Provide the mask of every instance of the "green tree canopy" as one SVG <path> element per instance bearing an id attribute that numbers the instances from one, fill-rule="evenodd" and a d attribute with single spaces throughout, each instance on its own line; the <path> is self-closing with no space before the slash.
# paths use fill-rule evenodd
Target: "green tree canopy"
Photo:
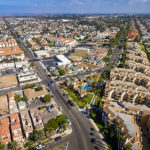
<path id="1" fill-rule="evenodd" d="M 50 102 L 51 101 L 51 97 L 50 94 L 48 94 L 44 96 L 44 101 L 46 102 Z"/>

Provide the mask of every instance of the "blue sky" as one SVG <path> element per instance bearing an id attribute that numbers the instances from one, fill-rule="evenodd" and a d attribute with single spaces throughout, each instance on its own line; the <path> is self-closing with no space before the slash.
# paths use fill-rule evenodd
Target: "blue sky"
<path id="1" fill-rule="evenodd" d="M 0 0 L 0 14 L 5 15 L 31 13 L 38 14 L 49 13 L 53 14 L 58 13 L 150 13 L 150 0 Z"/>

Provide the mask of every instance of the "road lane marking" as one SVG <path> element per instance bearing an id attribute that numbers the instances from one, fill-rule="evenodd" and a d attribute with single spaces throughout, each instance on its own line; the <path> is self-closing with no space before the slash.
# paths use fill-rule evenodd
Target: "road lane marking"
<path id="1" fill-rule="evenodd" d="M 70 110 L 69 112 L 77 124 L 80 129 L 81 129 L 79 123 L 78 122 L 71 112 Z"/>
<path id="2" fill-rule="evenodd" d="M 68 150 L 69 140 L 67 144 L 66 150 Z"/>
<path id="3" fill-rule="evenodd" d="M 80 130 L 81 130 L 81 128 L 78 122 L 71 112 L 70 110 L 69 112 L 75 121 Z M 86 140 L 84 139 L 82 135 L 81 134 L 82 138 L 82 139 L 84 143 L 85 150 L 87 150 Z"/>

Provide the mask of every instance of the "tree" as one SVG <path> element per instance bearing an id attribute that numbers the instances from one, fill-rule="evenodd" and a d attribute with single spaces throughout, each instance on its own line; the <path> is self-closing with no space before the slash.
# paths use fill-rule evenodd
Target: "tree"
<path id="1" fill-rule="evenodd" d="M 45 134 L 44 130 L 34 130 L 30 135 L 29 139 L 32 141 L 38 141 L 39 142 L 43 140 L 44 138 L 45 140 Z"/>
<path id="2" fill-rule="evenodd" d="M 21 99 L 21 101 L 26 102 L 28 101 L 28 98 L 25 96 L 24 95 Z"/>
<path id="3" fill-rule="evenodd" d="M 67 122 L 65 115 L 62 114 L 57 117 L 57 121 L 60 126 Z"/>
<path id="4" fill-rule="evenodd" d="M 15 99 L 18 103 L 21 99 L 21 96 L 18 94 L 15 95 Z"/>
<path id="5" fill-rule="evenodd" d="M 37 86 L 39 87 L 35 88 L 35 91 L 39 91 L 43 90 L 43 87 L 41 86 Z"/>
<path id="6" fill-rule="evenodd" d="M 58 123 L 56 119 L 52 118 L 52 119 L 48 121 L 48 122 L 45 126 L 45 130 L 48 131 L 56 130 L 58 127 Z"/>
<path id="7" fill-rule="evenodd" d="M 17 150 L 17 142 L 16 141 L 12 141 L 12 142 L 8 144 L 8 149 L 15 150 Z"/>
<path id="8" fill-rule="evenodd" d="M 0 150 L 7 150 L 7 148 L 6 144 L 0 144 Z"/>
<path id="9" fill-rule="evenodd" d="M 59 70 L 60 75 L 62 76 L 66 74 L 66 72 L 65 71 L 61 69 L 62 70 Z"/>
<path id="10" fill-rule="evenodd" d="M 50 102 L 51 98 L 50 94 L 48 94 L 44 96 L 44 101 L 46 102 Z"/>

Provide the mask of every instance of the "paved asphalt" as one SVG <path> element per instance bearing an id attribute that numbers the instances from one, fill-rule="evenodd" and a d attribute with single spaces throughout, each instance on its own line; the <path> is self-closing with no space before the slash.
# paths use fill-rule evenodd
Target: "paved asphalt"
<path id="1" fill-rule="evenodd" d="M 42 67 L 40 63 L 35 61 L 36 67 L 37 70 L 42 80 L 42 84 L 48 85 L 53 94 L 55 99 L 59 106 L 61 106 L 63 109 L 63 113 L 68 116 L 68 117 L 72 123 L 72 127 L 73 131 L 69 138 L 66 137 L 66 140 L 70 142 L 69 143 L 68 150 L 92 150 L 97 149 L 101 150 L 105 149 L 105 146 L 102 140 L 102 139 L 99 138 L 98 134 L 99 133 L 94 130 L 92 125 L 88 118 L 83 114 L 77 110 L 73 107 L 72 107 L 67 104 L 65 99 L 61 93 L 60 89 L 57 86 L 53 80 L 54 83 L 52 87 L 51 84 L 52 80 L 49 78 L 47 74 Z M 17 40 L 28 52 L 26 55 L 31 59 L 36 59 L 30 49 L 27 47 L 25 45 L 21 40 L 17 38 Z M 23 88 L 21 87 L 11 88 L 12 92 L 14 90 L 19 90 Z M 8 92 L 11 90 L 3 90 L 3 92 Z M 11 32 L 14 32 L 12 28 L 10 28 Z M 116 56 L 114 52 L 112 56 Z M 7 22 L 6 24 L 9 26 Z M 120 50 L 115 50 L 118 51 Z"/>

